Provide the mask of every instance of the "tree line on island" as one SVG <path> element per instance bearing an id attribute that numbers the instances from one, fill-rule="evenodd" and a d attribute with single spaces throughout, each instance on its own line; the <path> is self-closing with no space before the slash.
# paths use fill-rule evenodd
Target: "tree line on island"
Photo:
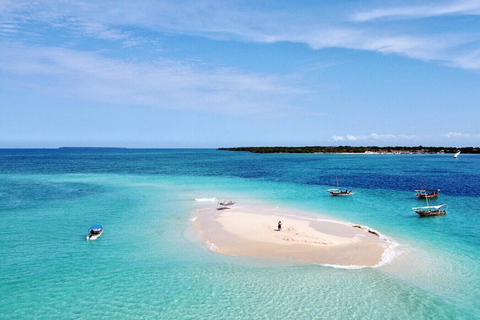
<path id="1" fill-rule="evenodd" d="M 412 147 L 400 146 L 390 146 L 386 147 L 372 146 L 315 146 L 289 147 L 239 147 L 219 148 L 216 150 L 237 151 L 242 151 L 254 153 L 352 153 L 359 154 L 363 153 L 384 154 L 432 154 L 455 153 L 459 151 L 465 154 L 480 154 L 480 147 L 463 147 L 459 148 L 455 147 L 426 147 L 421 145 Z"/>

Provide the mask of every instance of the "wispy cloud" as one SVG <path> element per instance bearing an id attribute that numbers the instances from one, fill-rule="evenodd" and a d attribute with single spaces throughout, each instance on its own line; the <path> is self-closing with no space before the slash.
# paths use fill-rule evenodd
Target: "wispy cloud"
<path id="1" fill-rule="evenodd" d="M 66 2 L 60 3 L 39 0 L 28 4 L 9 1 L 4 6 L 0 5 L 0 22 L 7 21 L 5 33 L 16 31 L 30 23 L 42 23 L 51 27 L 81 36 L 120 41 L 128 46 L 145 44 L 145 39 L 139 39 L 132 28 L 147 29 L 154 33 L 181 34 L 198 36 L 218 40 L 231 40 L 264 43 L 284 42 L 303 43 L 315 50 L 327 48 L 343 48 L 393 54 L 426 61 L 436 61 L 449 66 L 473 70 L 479 70 L 480 33 L 475 28 L 470 31 L 434 30 L 427 32 L 423 28 L 412 23 L 399 23 L 391 19 L 418 19 L 428 17 L 450 15 L 480 15 L 480 2 L 471 0 L 453 4 L 449 3 L 401 7 L 388 7 L 388 1 L 383 8 L 375 7 L 367 11 L 352 12 L 353 8 L 346 8 L 346 15 L 332 4 L 302 3 L 288 6 L 288 10 L 273 2 L 263 6 L 240 2 L 184 1 L 179 2 L 165 1 L 144 1 L 132 3 L 125 2 L 112 4 L 101 2 Z M 10 21 L 17 21 L 14 26 Z"/>
<path id="2" fill-rule="evenodd" d="M 143 105 L 166 109 L 181 109 L 216 112 L 227 114 L 260 114 L 270 112 L 276 113 L 286 108 L 292 97 L 307 93 L 284 79 L 269 75 L 243 72 L 229 68 L 190 64 L 169 59 L 158 59 L 147 61 L 127 61 L 103 56 L 98 53 L 84 52 L 61 48 L 35 47 L 16 46 L 5 47 L 0 50 L 0 72 L 11 75 L 13 83 L 17 78 L 22 80 L 17 84 L 37 92 L 54 96 L 64 96 L 105 103 Z"/>
<path id="3" fill-rule="evenodd" d="M 96 22 L 91 21 L 87 21 L 76 19 L 70 19 L 70 21 L 62 23 L 58 22 L 52 25 L 58 28 L 63 28 L 67 27 L 76 32 L 84 35 L 107 40 L 120 40 L 128 38 L 129 34 L 121 31 L 117 29 L 109 27 L 104 24 Z"/>
<path id="4" fill-rule="evenodd" d="M 84 14 L 89 10 L 93 10 L 93 7 L 81 2 L 68 2 L 63 3 L 46 1 L 22 2 L 4 1 L 5 3 L 0 6 L 0 26 L 7 26 L 11 29 L 33 36 L 35 31 L 29 30 L 38 28 L 40 30 L 45 31 L 45 29 L 57 30 L 59 32 L 69 32 L 73 35 L 109 40 L 121 40 L 130 37 L 130 34 L 121 30 L 101 20 L 95 20 L 88 14 Z M 39 33 L 37 36 L 42 37 Z"/>
<path id="5" fill-rule="evenodd" d="M 376 9 L 369 11 L 357 13 L 353 15 L 352 20 L 362 22 L 380 19 L 415 19 L 429 17 L 448 15 L 480 15 L 480 2 L 475 0 L 473 1 L 462 1 L 454 3 L 449 2 L 441 3 L 435 3 L 429 6 L 421 5 L 423 6 L 400 7 L 381 9 Z"/>
<path id="6" fill-rule="evenodd" d="M 460 54 L 453 58 L 449 63 L 451 65 L 455 67 L 456 67 L 469 70 L 480 70 L 480 48 L 476 50 L 474 50 L 464 54 Z"/>

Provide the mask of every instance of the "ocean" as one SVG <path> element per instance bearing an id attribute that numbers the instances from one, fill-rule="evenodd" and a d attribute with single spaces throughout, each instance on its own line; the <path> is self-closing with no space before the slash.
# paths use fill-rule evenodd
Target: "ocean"
<path id="1" fill-rule="evenodd" d="M 0 319 L 81 319 L 98 317 L 108 319 L 474 319 L 480 315 L 480 155 L 461 154 L 456 160 L 451 154 L 417 155 L 284 154 L 258 154 L 200 149 L 0 149 Z M 398 243 L 391 261 L 377 268 L 331 267 L 316 265 L 287 265 L 273 261 L 217 254 L 204 246 L 192 234 L 191 212 L 210 203 L 194 199 L 214 198 L 235 200 L 237 204 L 255 202 L 286 208 L 293 208 L 343 221 L 369 226 Z M 428 187 L 441 189 L 438 199 L 431 200 L 433 204 L 448 204 L 448 213 L 443 216 L 420 218 L 410 209 L 426 202 L 416 199 L 414 190 L 422 187 L 422 180 Z M 355 194 L 349 197 L 331 198 L 325 189 L 335 186 L 336 175 L 341 185 L 352 187 Z M 87 228 L 94 224 L 103 224 L 104 232 L 98 240 L 86 242 Z"/>

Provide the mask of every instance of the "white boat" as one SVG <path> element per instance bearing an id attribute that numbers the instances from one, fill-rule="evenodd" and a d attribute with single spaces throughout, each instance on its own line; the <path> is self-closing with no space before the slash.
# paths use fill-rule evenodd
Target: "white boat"
<path id="1" fill-rule="evenodd" d="M 96 240 L 103 232 L 103 227 L 100 225 L 93 225 L 88 229 L 88 233 L 86 237 L 87 240 Z"/>
<path id="2" fill-rule="evenodd" d="M 443 215 L 447 213 L 448 206 L 445 204 L 430 206 L 428 202 L 428 197 L 425 198 L 427 205 L 427 206 L 420 207 L 416 207 L 412 208 L 413 211 L 417 213 L 420 217 L 433 216 Z"/>
<path id="3" fill-rule="evenodd" d="M 338 178 L 336 175 L 337 188 L 328 189 L 327 192 L 329 192 L 331 196 L 347 196 L 352 194 L 352 189 L 350 188 L 344 188 L 346 187 L 341 188 L 339 187 Z"/>
<path id="4" fill-rule="evenodd" d="M 235 202 L 229 200 L 227 201 L 223 200 L 225 201 L 219 202 L 220 207 L 221 206 L 230 206 L 235 204 Z"/>
<path id="5" fill-rule="evenodd" d="M 457 151 L 459 152 L 455 153 L 454 158 L 457 158 L 461 152 L 462 151 Z"/>

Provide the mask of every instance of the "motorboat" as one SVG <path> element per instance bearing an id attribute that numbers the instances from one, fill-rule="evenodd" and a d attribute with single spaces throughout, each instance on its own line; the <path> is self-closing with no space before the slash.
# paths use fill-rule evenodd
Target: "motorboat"
<path id="1" fill-rule="evenodd" d="M 88 229 L 88 233 L 86 237 L 87 240 L 96 240 L 103 232 L 103 227 L 100 225 L 93 225 Z"/>
<path id="2" fill-rule="evenodd" d="M 236 203 L 230 200 L 226 201 L 225 200 L 221 202 L 219 202 L 220 207 L 221 206 L 230 206 L 235 204 Z"/>

